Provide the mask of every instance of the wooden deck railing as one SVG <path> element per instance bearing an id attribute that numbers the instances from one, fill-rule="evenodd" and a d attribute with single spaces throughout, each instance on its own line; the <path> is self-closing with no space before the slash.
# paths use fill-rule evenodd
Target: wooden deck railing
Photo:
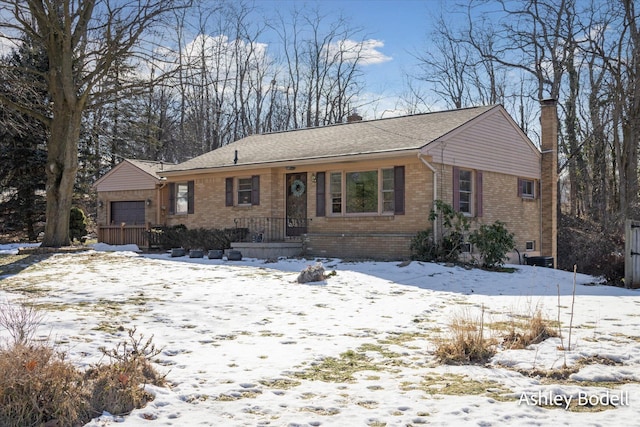
<path id="1" fill-rule="evenodd" d="M 141 248 L 149 246 L 148 237 L 148 231 L 149 227 L 145 225 L 128 225 L 124 224 L 120 225 L 98 226 L 98 242 L 114 245 L 136 244 Z"/>

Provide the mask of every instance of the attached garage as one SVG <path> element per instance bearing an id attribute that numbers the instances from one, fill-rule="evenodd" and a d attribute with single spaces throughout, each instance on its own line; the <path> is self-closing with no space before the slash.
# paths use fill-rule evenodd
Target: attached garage
<path id="1" fill-rule="evenodd" d="M 125 159 L 97 181 L 94 185 L 98 197 L 96 222 L 98 227 L 98 240 L 103 243 L 116 244 L 136 244 L 140 247 L 148 245 L 147 230 L 151 225 L 163 223 L 164 219 L 166 201 L 162 201 L 160 197 L 160 191 L 165 182 L 156 174 L 163 169 L 163 163 L 128 159 Z"/>
<path id="2" fill-rule="evenodd" d="M 118 225 L 124 223 L 130 225 L 145 225 L 145 200 L 139 201 L 115 201 L 111 202 L 111 224 Z"/>

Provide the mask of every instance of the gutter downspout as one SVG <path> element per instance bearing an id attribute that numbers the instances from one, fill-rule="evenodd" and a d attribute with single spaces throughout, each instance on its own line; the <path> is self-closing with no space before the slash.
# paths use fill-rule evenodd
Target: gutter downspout
<path id="1" fill-rule="evenodd" d="M 162 205 L 161 201 L 162 191 L 166 186 L 167 184 L 166 180 L 159 183 L 161 184 L 156 184 L 156 224 L 160 224 L 161 218 L 161 213 Z"/>
<path id="2" fill-rule="evenodd" d="M 418 153 L 418 157 L 422 162 L 426 166 L 432 171 L 433 175 L 433 199 L 432 208 L 435 207 L 435 203 L 437 199 L 437 172 L 436 168 L 431 165 L 423 156 L 422 153 Z M 433 236 L 436 240 L 438 235 L 437 232 L 437 221 L 434 221 L 433 226 Z"/>

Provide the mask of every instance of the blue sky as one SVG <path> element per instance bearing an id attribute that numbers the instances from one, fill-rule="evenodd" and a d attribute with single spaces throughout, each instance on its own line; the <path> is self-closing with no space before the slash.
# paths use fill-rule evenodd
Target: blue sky
<path id="1" fill-rule="evenodd" d="M 366 86 L 365 90 L 373 96 L 382 97 L 382 101 L 375 106 L 376 112 L 364 109 L 360 113 L 371 118 L 374 114 L 379 118 L 384 110 L 391 110 L 395 108 L 396 98 L 403 90 L 403 76 L 415 65 L 416 61 L 413 55 L 427 46 L 428 34 L 433 28 L 433 17 L 438 14 L 443 3 L 439 0 L 322 0 L 312 1 L 290 0 L 257 0 L 255 4 L 267 11 L 271 9 L 284 12 L 297 6 L 318 6 L 322 12 L 337 16 L 341 13 L 347 18 L 352 26 L 362 28 L 361 36 L 381 42 L 376 48 L 376 52 L 384 56 L 384 60 L 364 67 Z"/>

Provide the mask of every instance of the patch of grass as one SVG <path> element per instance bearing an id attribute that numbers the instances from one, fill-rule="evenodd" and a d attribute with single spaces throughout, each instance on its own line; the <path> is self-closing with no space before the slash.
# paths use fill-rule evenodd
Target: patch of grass
<path id="1" fill-rule="evenodd" d="M 217 397 L 212 400 L 218 401 L 234 401 L 247 398 L 255 398 L 262 393 L 257 390 L 238 391 L 229 393 L 222 393 Z"/>
<path id="2" fill-rule="evenodd" d="M 268 379 L 257 381 L 262 385 L 266 387 L 277 389 L 290 389 L 298 386 L 302 383 L 299 381 L 286 378 L 279 378 L 277 379 Z"/>
<path id="3" fill-rule="evenodd" d="M 411 390 L 421 390 L 432 395 L 456 395 L 460 396 L 473 395 L 484 395 L 489 396 L 497 400 L 514 400 L 515 397 L 505 398 L 505 395 L 512 392 L 499 383 L 494 381 L 484 381 L 472 379 L 464 375 L 452 374 L 444 374 L 442 375 L 428 375 L 423 377 L 422 381 L 418 384 L 406 382 L 401 385 L 401 389 L 406 391 Z"/>
<path id="4" fill-rule="evenodd" d="M 622 365 L 622 363 L 605 357 L 596 356 L 580 358 L 573 366 L 563 367 L 549 370 L 537 369 L 517 369 L 515 370 L 525 376 L 538 379 L 543 384 L 554 384 L 577 385 L 584 387 L 602 387 L 612 389 L 623 384 L 636 383 L 637 385 L 640 381 L 628 379 L 623 379 L 619 381 L 582 381 L 569 379 L 571 375 L 578 372 L 584 366 L 595 364 L 608 365 Z"/>
<path id="5" fill-rule="evenodd" d="M 305 406 L 307 407 L 303 407 L 299 410 L 306 412 L 311 412 L 317 415 L 325 416 L 329 416 L 336 415 L 340 413 L 340 409 L 329 407 L 331 408 L 327 408 L 316 406 Z"/>
<path id="6" fill-rule="evenodd" d="M 400 333 L 390 333 L 384 338 L 377 341 L 381 344 L 388 344 L 403 345 L 408 342 L 430 338 L 429 334 L 418 332 L 411 333 L 405 332 Z"/>
<path id="7" fill-rule="evenodd" d="M 436 357 L 441 363 L 450 364 L 481 364 L 486 362 L 496 353 L 496 340 L 485 337 L 484 310 L 479 317 L 473 317 L 467 312 L 454 316 L 451 321 L 450 326 L 451 336 L 447 339 L 442 339 L 437 342 L 435 353 Z"/>
<path id="8" fill-rule="evenodd" d="M 510 349 L 522 349 L 526 348 L 530 345 L 539 343 L 549 338 L 558 336 L 557 329 L 555 331 L 551 325 L 552 322 L 543 318 L 539 310 L 534 315 L 525 322 L 519 324 L 513 323 L 511 328 L 503 340 L 503 347 Z"/>
<path id="9" fill-rule="evenodd" d="M 356 402 L 357 405 L 368 409 L 372 409 L 376 408 L 379 404 L 378 402 L 370 400 L 363 400 L 365 401 L 360 401 Z"/>
<path id="10" fill-rule="evenodd" d="M 281 337 L 285 335 L 282 333 L 273 332 L 268 330 L 260 330 L 259 333 L 261 337 Z"/>
<path id="11" fill-rule="evenodd" d="M 393 359 L 403 356 L 399 353 L 391 351 L 382 346 L 383 345 L 369 343 L 365 343 L 358 347 L 357 351 L 362 352 L 378 352 L 382 356 L 386 358 Z"/>
<path id="12" fill-rule="evenodd" d="M 376 371 L 380 370 L 379 366 L 371 362 L 370 358 L 363 354 L 349 349 L 338 357 L 328 357 L 301 372 L 294 373 L 295 377 L 306 380 L 341 383 L 354 381 L 353 374 L 359 371 Z"/>
<path id="13" fill-rule="evenodd" d="M 35 258 L 28 255 L 20 255 L 2 254 L 0 257 L 0 277 L 4 276 L 13 275 L 18 273 L 26 268 L 36 261 L 36 260 L 31 261 L 30 258 Z"/>

